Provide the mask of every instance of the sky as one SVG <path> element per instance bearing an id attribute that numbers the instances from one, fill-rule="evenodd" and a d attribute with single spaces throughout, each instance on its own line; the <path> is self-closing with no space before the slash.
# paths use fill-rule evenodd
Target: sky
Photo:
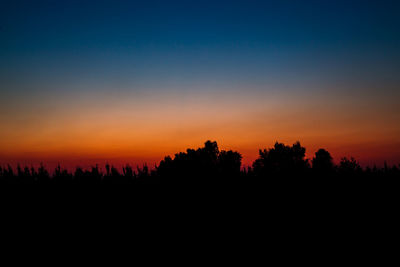
<path id="1" fill-rule="evenodd" d="M 311 158 L 317 149 L 326 148 L 337 161 L 344 156 L 354 156 L 363 164 L 400 163 L 400 1 L 248 1 L 61 1 L 36 1 L 0 0 L 0 163 L 47 164 L 60 163 L 65 166 L 87 166 L 108 161 L 117 164 L 154 164 L 165 156 L 201 146 L 206 140 L 216 140 L 221 149 L 233 149 L 242 153 L 244 165 L 249 165 L 257 157 L 259 149 L 273 146 L 276 141 L 291 144 L 299 140 L 307 149 L 307 157 Z"/>

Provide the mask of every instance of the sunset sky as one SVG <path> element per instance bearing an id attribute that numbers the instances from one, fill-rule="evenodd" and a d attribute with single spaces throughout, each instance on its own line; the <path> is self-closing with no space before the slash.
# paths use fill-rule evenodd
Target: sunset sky
<path id="1" fill-rule="evenodd" d="M 96 163 L 131 164 L 156 163 L 166 155 L 201 146 L 208 139 L 217 141 L 221 149 L 232 149 L 242 153 L 244 165 L 249 165 L 258 156 L 258 149 L 272 146 L 277 141 L 291 144 L 298 140 L 307 148 L 307 156 L 311 158 L 318 148 L 326 148 L 337 161 L 344 156 L 354 156 L 363 164 L 400 163 L 400 1 L 288 1 L 99 1 L 34 1 L 0 0 L 0 164 L 12 163 L 33 164 L 40 162 L 50 165 L 60 162 L 64 166 L 89 166 Z"/>

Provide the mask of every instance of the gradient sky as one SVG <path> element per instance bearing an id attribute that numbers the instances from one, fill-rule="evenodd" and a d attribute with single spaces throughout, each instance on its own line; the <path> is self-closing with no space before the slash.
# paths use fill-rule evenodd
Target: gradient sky
<path id="1" fill-rule="evenodd" d="M 243 154 L 245 164 L 250 164 L 257 156 L 259 148 L 270 147 L 277 141 L 291 144 L 298 140 L 306 147 L 308 158 L 320 147 L 328 149 L 337 160 L 343 156 L 355 156 L 362 164 L 400 163 L 400 1 L 394 1 L 156 1 L 36 1 L 0 0 L 0 163 L 15 162 L 30 164 L 42 161 L 50 164 L 57 162 L 70 166 L 109 162 L 138 164 L 157 162 L 165 155 L 200 146 L 208 139 L 216 140 L 222 149 L 235 149 Z"/>

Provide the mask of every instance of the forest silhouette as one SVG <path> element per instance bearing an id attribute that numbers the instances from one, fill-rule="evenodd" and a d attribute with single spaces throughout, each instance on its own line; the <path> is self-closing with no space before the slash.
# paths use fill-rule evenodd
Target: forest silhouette
<path id="1" fill-rule="evenodd" d="M 329 152 L 324 149 L 319 149 L 311 160 L 305 158 L 306 149 L 298 142 L 290 146 L 278 142 L 271 148 L 259 150 L 259 156 L 253 163 L 251 167 L 243 167 L 241 162 L 242 156 L 239 152 L 219 150 L 217 142 L 207 141 L 202 148 L 194 149 L 188 149 L 184 152 L 176 153 L 173 158 L 168 155 L 151 170 L 147 165 L 134 168 L 127 164 L 122 168 L 122 172 L 115 167 L 107 164 L 103 172 L 97 165 L 88 170 L 77 167 L 74 172 L 70 172 L 59 165 L 52 171 L 47 170 L 43 164 L 37 168 L 18 165 L 15 170 L 9 165 L 0 167 L 0 184 L 81 184 L 85 185 L 100 184 L 153 184 L 183 186 L 188 185 L 204 185 L 208 186 L 246 183 L 257 184 L 280 181 L 328 181 L 332 180 L 350 183 L 370 179 L 381 179 L 400 178 L 400 164 L 391 166 L 385 165 L 379 168 L 375 166 L 362 168 L 355 158 L 342 158 L 338 164 L 334 164 L 333 159 Z"/>

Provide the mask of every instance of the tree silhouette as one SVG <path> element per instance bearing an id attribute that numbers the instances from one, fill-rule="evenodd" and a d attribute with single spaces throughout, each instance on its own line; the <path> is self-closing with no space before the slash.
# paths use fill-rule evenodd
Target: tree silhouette
<path id="1" fill-rule="evenodd" d="M 301 146 L 299 142 L 297 142 L 290 147 L 285 145 L 281 143 L 276 142 L 273 148 L 269 149 L 259 150 L 259 158 L 253 163 L 253 167 L 255 176 L 260 177 L 292 176 L 293 175 L 304 175 L 309 168 L 309 164 L 307 159 L 305 159 L 305 148 Z"/>
<path id="2" fill-rule="evenodd" d="M 333 173 L 334 169 L 333 159 L 330 154 L 329 152 L 324 149 L 319 149 L 315 154 L 315 156 L 312 160 L 312 165 L 313 171 L 314 171 L 318 174 L 329 174 Z"/>
<path id="3" fill-rule="evenodd" d="M 339 166 L 338 167 L 339 173 L 344 176 L 353 176 L 361 174 L 362 170 L 362 169 L 358 162 L 352 157 L 349 160 L 347 157 L 343 157 L 340 162 Z"/>
<path id="4" fill-rule="evenodd" d="M 241 154 L 236 152 L 230 151 L 221 151 L 218 156 L 218 160 L 219 172 L 222 175 L 228 176 L 232 176 L 236 175 L 240 173 L 241 163 L 242 158 Z"/>
<path id="5" fill-rule="evenodd" d="M 158 175 L 162 181 L 167 179 L 176 182 L 184 183 L 193 182 L 197 183 L 214 182 L 219 178 L 221 179 L 236 178 L 240 176 L 241 161 L 242 157 L 239 152 L 227 151 L 220 151 L 216 142 L 206 141 L 204 147 L 196 150 L 192 149 L 187 149 L 186 153 L 182 152 L 175 155 L 174 159 L 168 156 L 164 158 L 156 169 L 156 175 Z"/>

